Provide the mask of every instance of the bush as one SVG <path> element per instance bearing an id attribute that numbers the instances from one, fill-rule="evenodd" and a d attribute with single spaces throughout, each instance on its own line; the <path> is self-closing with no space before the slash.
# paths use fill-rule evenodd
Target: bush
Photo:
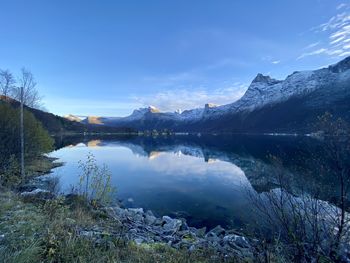
<path id="1" fill-rule="evenodd" d="M 108 204 L 112 200 L 113 194 L 116 190 L 111 184 L 111 173 L 105 164 L 99 167 L 93 154 L 89 153 L 85 162 L 79 161 L 79 166 L 81 170 L 80 180 L 79 187 L 79 194 L 83 196 L 94 205 L 100 204 L 104 205 Z"/>
<path id="2" fill-rule="evenodd" d="M 18 183 L 18 166 L 20 155 L 20 128 L 19 121 L 20 112 L 18 108 L 15 108 L 8 104 L 0 101 L 0 175 L 2 179 L 0 183 L 4 183 L 9 185 Z M 24 113 L 24 130 L 25 152 L 25 159 L 26 161 L 34 159 L 45 153 L 50 152 L 53 148 L 53 140 L 48 133 L 43 127 L 41 123 L 29 112 L 25 110 Z"/>
<path id="3" fill-rule="evenodd" d="M 0 175 L 0 185 L 7 187 L 16 186 L 21 182 L 20 169 L 19 164 L 14 154 L 11 154 L 7 162 L 3 165 L 3 170 L 1 174 Z"/>

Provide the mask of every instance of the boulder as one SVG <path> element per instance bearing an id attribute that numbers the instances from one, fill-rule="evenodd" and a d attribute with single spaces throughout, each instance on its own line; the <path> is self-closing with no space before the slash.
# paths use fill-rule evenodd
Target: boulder
<path id="1" fill-rule="evenodd" d="M 182 224 L 182 221 L 178 219 L 173 219 L 167 216 L 163 216 L 162 218 L 163 222 L 163 232 L 168 235 L 174 235 L 180 228 Z"/>
<path id="2" fill-rule="evenodd" d="M 215 236 L 222 237 L 225 235 L 225 229 L 223 228 L 219 225 L 217 226 L 208 232 L 210 233 L 214 233 L 217 235 Z"/>
<path id="3" fill-rule="evenodd" d="M 24 200 L 33 201 L 41 201 L 50 200 L 54 198 L 55 196 L 54 194 L 46 190 L 41 189 L 37 188 L 37 189 L 30 191 L 23 192 L 20 194 L 23 199 L 24 197 Z"/>
<path id="4" fill-rule="evenodd" d="M 134 241 L 136 244 L 137 245 L 141 245 L 144 241 L 144 239 L 142 238 L 135 238 Z"/>
<path id="5" fill-rule="evenodd" d="M 157 219 L 156 217 L 147 213 L 145 215 L 145 222 L 147 225 L 151 225 L 155 224 L 155 223 Z"/>
<path id="6" fill-rule="evenodd" d="M 231 235 L 226 235 L 223 239 L 224 242 L 232 246 L 237 246 L 243 248 L 249 248 L 251 247 L 249 243 L 248 242 L 245 237 L 233 234 L 229 234 Z"/>
<path id="7" fill-rule="evenodd" d="M 141 208 L 129 208 L 128 211 L 129 217 L 134 221 L 138 223 L 143 223 L 144 219 L 144 210 Z"/>
<path id="8" fill-rule="evenodd" d="M 194 233 L 195 233 L 197 237 L 204 238 L 205 236 L 206 231 L 206 227 L 200 228 L 189 227 L 189 230 Z"/>

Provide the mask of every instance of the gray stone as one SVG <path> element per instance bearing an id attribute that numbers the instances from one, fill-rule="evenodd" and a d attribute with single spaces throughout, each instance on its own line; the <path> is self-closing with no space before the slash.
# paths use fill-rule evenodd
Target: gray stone
<path id="1" fill-rule="evenodd" d="M 181 220 L 177 219 L 173 219 L 167 216 L 164 216 L 162 217 L 163 221 L 163 230 L 165 234 L 169 234 L 172 235 L 176 233 L 180 228 L 182 224 Z"/>
<path id="2" fill-rule="evenodd" d="M 138 232 L 137 229 L 133 228 L 129 230 L 129 233 L 134 234 L 136 234 Z"/>
<path id="3" fill-rule="evenodd" d="M 143 208 L 130 208 L 127 210 L 133 214 L 144 214 L 144 212 Z"/>
<path id="4" fill-rule="evenodd" d="M 232 234 L 228 235 L 226 235 L 223 239 L 223 241 L 231 245 L 231 246 L 234 245 L 238 246 L 242 248 L 249 248 L 251 247 L 246 238 L 238 235 Z"/>
<path id="5" fill-rule="evenodd" d="M 205 236 L 205 238 L 212 242 L 219 242 L 220 240 L 220 238 L 215 234 L 217 233 L 212 232 L 208 232 Z"/>
<path id="6" fill-rule="evenodd" d="M 208 232 L 210 233 L 210 232 L 214 233 L 219 237 L 223 237 L 225 234 L 225 229 L 223 228 L 219 225 L 217 226 Z"/>
<path id="7" fill-rule="evenodd" d="M 145 240 L 141 238 L 138 238 L 134 239 L 134 241 L 137 245 L 141 245 L 144 241 Z"/>
<path id="8" fill-rule="evenodd" d="M 181 231 L 185 231 L 190 229 L 189 228 L 187 224 L 186 219 L 182 218 L 180 218 L 180 219 L 182 223 L 182 224 L 180 228 Z"/>
<path id="9" fill-rule="evenodd" d="M 149 216 L 151 216 L 155 217 L 155 216 L 151 210 L 147 210 L 145 214 Z"/>
<path id="10" fill-rule="evenodd" d="M 54 198 L 54 194 L 46 190 L 37 188 L 37 189 L 31 191 L 25 192 L 23 192 L 19 195 L 24 198 L 34 198 L 39 199 L 46 200 Z"/>
<path id="11" fill-rule="evenodd" d="M 155 224 L 155 223 L 157 219 L 155 216 L 150 215 L 146 213 L 145 218 L 145 223 L 149 225 Z"/>
<path id="12" fill-rule="evenodd" d="M 205 236 L 206 231 L 206 227 L 200 228 L 198 229 L 193 227 L 189 227 L 190 231 L 196 234 L 197 237 L 204 238 Z"/>

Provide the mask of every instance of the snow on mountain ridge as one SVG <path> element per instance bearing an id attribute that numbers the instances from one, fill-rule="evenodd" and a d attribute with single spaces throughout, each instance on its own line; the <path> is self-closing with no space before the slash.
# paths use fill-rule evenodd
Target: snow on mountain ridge
<path id="1" fill-rule="evenodd" d="M 243 112 L 250 112 L 270 104 L 274 104 L 285 101 L 294 96 L 300 96 L 324 87 L 331 87 L 335 84 L 342 83 L 350 83 L 350 56 L 343 60 L 326 68 L 319 69 L 314 71 L 297 71 L 288 76 L 283 80 L 277 80 L 259 73 L 253 80 L 245 93 L 240 99 L 233 103 L 220 106 L 208 103 L 202 108 L 198 108 L 189 110 L 170 112 L 162 112 L 154 106 L 134 110 L 130 116 L 118 118 L 104 118 L 110 122 L 118 122 L 125 123 L 132 121 L 146 120 L 148 118 L 155 118 L 165 120 L 170 120 L 182 122 L 189 122 L 220 117 L 222 115 Z"/>
<path id="2" fill-rule="evenodd" d="M 321 88 L 330 84 L 338 82 L 350 81 L 350 56 L 344 60 L 334 65 L 314 71 L 297 71 L 290 75 L 284 80 L 276 80 L 262 74 L 258 74 L 240 100 L 233 103 L 217 107 L 212 113 L 210 117 L 214 117 L 219 114 L 240 112 L 247 111 L 249 112 L 267 105 L 282 102 L 294 96 L 299 96 L 311 92 L 316 89 Z"/>

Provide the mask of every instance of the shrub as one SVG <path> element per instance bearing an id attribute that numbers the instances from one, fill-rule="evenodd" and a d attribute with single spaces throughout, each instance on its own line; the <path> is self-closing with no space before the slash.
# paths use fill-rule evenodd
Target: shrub
<path id="1" fill-rule="evenodd" d="M 85 162 L 79 161 L 79 166 L 81 170 L 80 180 L 79 187 L 79 194 L 83 195 L 86 199 L 94 205 L 100 204 L 105 205 L 109 203 L 112 199 L 113 193 L 115 192 L 115 188 L 111 184 L 111 173 L 106 165 L 99 166 L 93 154 L 88 152 L 87 158 Z"/>

